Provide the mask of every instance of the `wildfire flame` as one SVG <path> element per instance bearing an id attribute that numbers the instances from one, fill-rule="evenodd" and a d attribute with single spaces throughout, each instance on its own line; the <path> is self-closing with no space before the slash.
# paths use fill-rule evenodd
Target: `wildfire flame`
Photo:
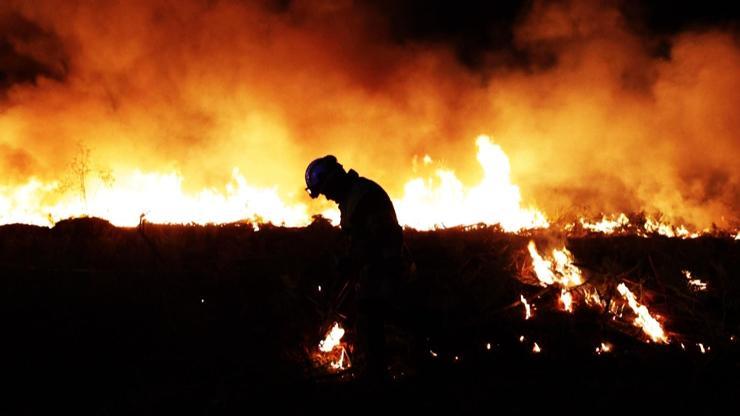
<path id="1" fill-rule="evenodd" d="M 24 185 L 12 187 L 0 187 L 0 224 L 21 223 L 48 226 L 61 219 L 82 216 L 93 216 L 103 218 L 118 226 L 136 226 L 144 215 L 147 221 L 155 223 L 226 223 L 248 220 L 293 226 L 304 226 L 311 222 L 312 213 L 304 203 L 286 203 L 276 188 L 261 188 L 250 185 L 238 169 L 234 168 L 229 182 L 220 188 L 209 188 L 194 192 L 186 192 L 183 187 L 184 178 L 178 172 L 143 172 L 139 170 L 112 172 L 110 181 L 90 174 L 77 177 L 73 193 L 59 181 L 45 183 L 33 178 Z M 484 175 L 478 186 L 466 187 L 451 170 L 436 169 L 436 182 L 431 178 L 413 178 L 405 184 L 403 197 L 394 200 L 400 223 L 418 229 L 431 229 L 438 226 L 470 225 L 479 223 L 499 224 L 507 231 L 549 227 L 545 215 L 533 208 L 522 209 L 519 188 L 511 183 L 508 157 L 499 146 L 491 142 L 490 137 L 481 135 L 477 140 L 478 156 Z M 337 209 L 326 209 L 319 213 L 338 224 Z M 425 166 L 434 163 L 428 154 L 422 159 Z"/>
<path id="2" fill-rule="evenodd" d="M 573 256 L 566 248 L 552 250 L 552 260 L 543 258 L 537 251 L 534 241 L 530 240 L 528 247 L 535 273 L 542 286 L 547 286 L 555 284 L 568 288 L 577 286 L 583 284 L 583 279 L 581 270 L 573 264 Z"/>
<path id="3" fill-rule="evenodd" d="M 476 142 L 478 149 L 477 159 L 483 169 L 484 177 L 478 185 L 467 189 L 451 170 L 436 169 L 437 184 L 431 179 L 414 178 L 406 183 L 403 197 L 394 201 L 400 222 L 417 229 L 431 229 L 437 226 L 446 226 L 467 225 L 479 223 L 492 224 L 500 224 L 504 230 L 515 232 L 523 229 L 546 228 L 549 224 L 542 213 L 534 209 L 522 209 L 521 204 L 521 196 L 518 186 L 511 183 L 509 159 L 501 147 L 493 143 L 488 136 L 480 135 Z M 430 157 L 423 159 L 426 164 L 431 163 Z"/>
<path id="4" fill-rule="evenodd" d="M 604 307 L 604 303 L 601 299 L 597 290 L 593 288 L 587 287 L 582 287 L 583 298 L 588 306 Z"/>
<path id="5" fill-rule="evenodd" d="M 660 324 L 657 320 L 650 315 L 648 308 L 637 301 L 635 296 L 627 287 L 624 283 L 620 283 L 617 288 L 619 292 L 627 301 L 630 307 L 637 316 L 634 322 L 635 326 L 642 328 L 645 333 L 655 342 L 662 343 L 668 343 L 668 338 Z"/>
<path id="6" fill-rule="evenodd" d="M 335 370 L 343 370 L 350 367 L 351 365 L 346 349 L 341 340 L 345 333 L 345 331 L 336 321 L 328 332 L 324 339 L 319 342 L 319 351 L 325 354 L 323 355 L 330 360 L 329 367 Z"/>
<path id="7" fill-rule="evenodd" d="M 573 298 L 572 293 L 563 289 L 561 292 L 560 298 L 560 302 L 563 306 L 563 309 L 568 312 L 573 312 Z"/>
<path id="8" fill-rule="evenodd" d="M 269 223 L 290 226 L 307 226 L 315 213 L 327 217 L 335 226 L 340 222 L 337 208 L 320 208 L 297 201 L 298 195 L 282 193 L 277 187 L 259 187 L 251 185 L 236 166 L 231 172 L 231 179 L 220 186 L 191 191 L 184 186 L 185 178 L 178 171 L 115 170 L 106 175 L 94 175 L 87 167 L 70 184 L 67 179 L 45 182 L 32 178 L 23 184 L 12 186 L 0 185 L 0 224 L 20 223 L 49 226 L 62 219 L 84 216 L 100 217 L 118 226 L 136 226 L 142 219 L 154 223 L 173 223 L 218 224 L 249 220 L 254 224 Z M 465 186 L 451 169 L 437 168 L 433 177 L 408 179 L 401 198 L 392 198 L 402 225 L 422 230 L 451 226 L 482 224 L 498 224 L 507 232 L 551 227 L 544 213 L 534 208 L 523 208 L 519 187 L 511 182 L 511 170 L 509 159 L 500 146 L 492 142 L 489 136 L 481 135 L 476 139 L 478 160 L 484 176 L 476 186 Z M 545 270 L 552 267 L 546 264 L 539 267 L 538 276 L 545 285 L 557 283 L 568 287 L 580 284 L 579 270 L 573 267 L 570 253 L 564 249 L 553 251 L 552 256 L 561 278 Z M 643 226 L 636 229 L 637 234 L 645 237 L 655 234 L 678 238 L 694 238 L 700 236 L 683 225 L 673 225 L 648 217 Z M 631 223 L 626 214 L 619 213 L 594 222 L 580 218 L 580 225 L 588 231 L 609 234 L 625 229 Z M 423 166 L 431 166 L 434 160 L 427 154 L 422 157 Z M 573 225 L 568 224 L 563 229 L 572 231 Z M 740 239 L 740 231 L 733 238 Z M 566 275 L 571 281 L 562 280 Z"/>
<path id="9" fill-rule="evenodd" d="M 529 320 L 532 316 L 531 307 L 530 305 L 524 297 L 523 295 L 520 295 L 520 299 L 525 308 L 525 320 Z"/>
<path id="10" fill-rule="evenodd" d="M 341 340 L 345 333 L 345 330 L 339 326 L 339 324 L 335 322 L 333 326 L 330 330 L 325 339 L 319 342 L 319 349 L 323 352 L 330 352 L 336 347 L 340 345 Z"/>
<path id="11" fill-rule="evenodd" d="M 652 218 L 647 218 L 644 225 L 644 230 L 648 233 L 656 233 L 670 238 L 676 237 L 685 239 L 688 238 L 697 238 L 700 234 L 695 232 L 693 233 L 688 230 L 685 225 L 680 225 L 676 226 L 658 221 Z"/>
<path id="12" fill-rule="evenodd" d="M 582 218 L 579 221 L 584 229 L 594 232 L 609 234 L 613 233 L 617 230 L 629 224 L 629 218 L 624 213 L 620 213 L 615 219 L 609 219 L 604 215 L 601 220 L 597 222 L 589 222 Z"/>
<path id="13" fill-rule="evenodd" d="M 183 188 L 183 178 L 177 173 L 147 173 L 136 170 L 132 172 L 117 174 L 114 184 L 108 184 L 98 177 L 85 179 L 85 198 L 68 192 L 60 194 L 62 186 L 60 182 L 44 183 L 34 180 L 18 188 L 0 188 L 0 223 L 22 223 L 46 226 L 51 225 L 57 220 L 84 215 L 103 218 L 118 226 L 136 226 L 144 214 L 147 221 L 155 223 L 228 223 L 243 220 L 253 220 L 295 226 L 308 224 L 308 215 L 306 205 L 287 205 L 281 200 L 276 189 L 262 189 L 250 185 L 238 169 L 233 169 L 230 181 L 220 189 L 204 189 L 195 193 L 188 193 Z"/>

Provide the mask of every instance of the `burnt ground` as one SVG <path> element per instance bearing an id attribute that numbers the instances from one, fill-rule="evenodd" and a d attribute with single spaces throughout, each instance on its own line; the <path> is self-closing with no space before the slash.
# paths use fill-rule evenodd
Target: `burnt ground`
<path id="1" fill-rule="evenodd" d="M 686 240 L 652 237 L 586 235 L 566 241 L 590 283 L 608 300 L 617 282 L 625 281 L 651 311 L 664 317 L 671 344 L 648 343 L 627 313 L 622 321 L 597 308 L 580 307 L 572 315 L 555 308 L 558 291 L 524 283 L 531 279 L 526 244 L 533 237 L 542 248 L 549 244 L 545 235 L 521 236 L 503 233 L 492 227 L 424 232 L 406 231 L 406 241 L 416 261 L 417 275 L 402 291 L 403 317 L 389 331 L 389 349 L 412 351 L 393 361 L 397 380 L 380 389 L 365 387 L 346 372 L 344 376 L 327 375 L 312 367 L 307 350 L 321 339 L 325 298 L 336 284 L 334 253 L 341 242 L 339 231 L 320 221 L 301 229 L 264 226 L 256 232 L 247 223 L 222 226 L 168 226 L 147 224 L 133 229 L 117 228 L 100 219 L 65 220 L 51 229 L 21 225 L 0 226 L 0 279 L 3 295 L 1 372 L 6 380 L 0 414 L 37 414 L 48 411 L 82 414 L 252 414 L 266 405 L 275 411 L 362 413 L 372 410 L 387 412 L 517 413 L 552 412 L 716 410 L 740 403 L 740 348 L 729 337 L 740 336 L 740 242 L 715 236 Z M 691 292 L 681 272 L 685 268 L 709 284 L 707 292 Z M 522 293 L 536 305 L 534 319 L 524 320 L 523 305 L 516 303 Z M 594 349 L 603 340 L 615 345 L 612 353 L 597 355 Z M 538 355 L 531 352 L 534 341 L 543 349 Z M 702 355 L 697 343 L 711 348 Z"/>

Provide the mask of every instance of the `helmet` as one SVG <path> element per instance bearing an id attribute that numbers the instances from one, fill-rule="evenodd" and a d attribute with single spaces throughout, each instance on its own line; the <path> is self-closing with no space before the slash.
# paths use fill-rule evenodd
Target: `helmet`
<path id="1" fill-rule="evenodd" d="M 306 189 L 311 197 L 312 198 L 317 198 L 322 191 L 328 179 L 343 170 L 342 165 L 338 163 L 336 157 L 332 155 L 328 155 L 311 162 L 308 166 L 305 173 Z"/>

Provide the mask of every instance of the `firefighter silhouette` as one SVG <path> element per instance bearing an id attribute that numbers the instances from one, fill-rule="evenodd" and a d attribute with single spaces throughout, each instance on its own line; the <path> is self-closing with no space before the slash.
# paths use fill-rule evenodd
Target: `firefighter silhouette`
<path id="1" fill-rule="evenodd" d="M 387 369 L 385 325 L 398 310 L 398 291 L 401 281 L 409 271 L 410 259 L 403 240 L 403 231 L 399 225 L 393 205 L 388 195 L 382 187 L 373 181 L 360 176 L 353 170 L 346 171 L 333 155 L 328 155 L 310 162 L 306 170 L 305 177 L 308 193 L 313 198 L 323 195 L 328 199 L 337 203 L 341 214 L 340 226 L 346 240 L 346 250 L 340 262 L 340 273 L 346 277 L 352 276 L 357 305 L 357 338 L 359 350 L 365 358 L 365 376 L 372 381 L 387 380 Z"/>

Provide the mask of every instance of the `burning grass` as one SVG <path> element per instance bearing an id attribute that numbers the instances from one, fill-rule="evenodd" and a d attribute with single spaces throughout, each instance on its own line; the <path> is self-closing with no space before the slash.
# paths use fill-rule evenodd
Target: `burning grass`
<path id="1" fill-rule="evenodd" d="M 144 224 L 136 228 L 118 228 L 98 219 L 62 221 L 51 229 L 20 225 L 0 227 L 0 267 L 11 320 L 6 326 L 11 350 L 38 371 L 52 372 L 57 388 L 64 383 L 66 371 L 82 374 L 86 380 L 121 380 L 120 388 L 136 382 L 148 393 L 193 384 L 204 390 L 223 383 L 272 386 L 270 392 L 311 383 L 320 375 L 363 366 L 351 348 L 357 337 L 350 303 L 341 313 L 348 318 L 335 326 L 325 307 L 341 286 L 332 257 L 342 242 L 338 230 L 320 220 L 303 229 L 235 224 L 220 226 L 171 226 Z M 389 329 L 389 355 L 404 357 L 404 349 L 418 355 L 415 369 L 407 362 L 392 361 L 395 376 L 421 386 L 411 374 L 422 374 L 428 379 L 466 385 L 468 378 L 499 387 L 509 394 L 528 383 L 517 374 L 525 369 L 541 379 L 551 370 L 586 378 L 580 388 L 600 397 L 594 386 L 607 384 L 605 373 L 620 374 L 620 368 L 642 374 L 646 380 L 632 381 L 643 387 L 655 377 L 675 376 L 674 387 L 689 380 L 706 380 L 717 373 L 702 373 L 710 359 L 720 368 L 732 369 L 738 353 L 734 339 L 740 331 L 740 245 L 733 237 L 707 236 L 689 239 L 654 236 L 589 234 L 570 238 L 556 238 L 542 230 L 517 236 L 486 226 L 428 231 L 406 230 L 406 240 L 416 262 L 416 274 L 399 292 L 403 312 Z M 9 367 L 10 374 L 27 374 L 27 367 Z M 407 333 L 412 332 L 423 344 L 412 347 Z M 112 400 L 108 394 L 85 384 L 100 397 Z M 628 386 L 613 387 L 624 393 L 635 393 Z"/>

